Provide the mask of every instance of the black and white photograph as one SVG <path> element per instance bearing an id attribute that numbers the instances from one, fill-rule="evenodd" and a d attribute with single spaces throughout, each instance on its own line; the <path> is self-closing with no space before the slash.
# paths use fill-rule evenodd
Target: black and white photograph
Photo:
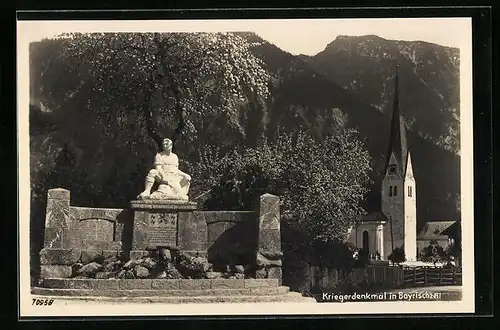
<path id="1" fill-rule="evenodd" d="M 205 315 L 453 313 L 474 311 L 474 233 L 472 139 L 472 26 L 469 18 L 411 18 L 351 19 L 284 19 L 77 21 L 18 21 L 18 98 L 20 309 L 22 316 Z"/>

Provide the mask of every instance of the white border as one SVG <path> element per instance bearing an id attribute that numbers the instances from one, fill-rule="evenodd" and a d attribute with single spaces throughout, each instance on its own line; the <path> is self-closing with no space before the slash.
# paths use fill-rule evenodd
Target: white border
<path id="1" fill-rule="evenodd" d="M 18 117 L 19 214 L 20 310 L 20 316 L 166 316 L 189 315 L 193 316 L 216 315 L 285 315 L 342 314 L 461 313 L 474 312 L 474 287 L 473 166 L 472 148 L 473 144 L 472 107 L 472 34 L 470 18 L 392 19 L 272 20 L 213 20 L 201 21 L 191 20 L 139 21 L 17 21 Z M 336 22 L 347 21 L 357 24 L 372 24 L 383 21 L 394 29 L 407 29 L 411 26 L 416 29 L 430 23 L 440 22 L 446 34 L 459 37 L 460 59 L 461 149 L 461 163 L 461 184 L 462 244 L 465 248 L 463 258 L 463 297 L 461 301 L 453 302 L 374 302 L 352 303 L 323 303 L 317 304 L 303 303 L 210 304 L 169 305 L 165 304 L 129 305 L 113 305 L 90 303 L 71 305 L 56 302 L 50 306 L 32 306 L 30 290 L 29 239 L 30 188 L 29 179 L 29 69 L 28 44 L 40 34 L 50 35 L 55 32 L 114 31 L 142 32 L 147 31 L 252 31 L 255 26 L 278 29 L 291 24 L 298 27 L 320 22 L 324 24 L 330 22 L 334 29 Z M 462 28 L 447 29 L 452 23 Z"/>

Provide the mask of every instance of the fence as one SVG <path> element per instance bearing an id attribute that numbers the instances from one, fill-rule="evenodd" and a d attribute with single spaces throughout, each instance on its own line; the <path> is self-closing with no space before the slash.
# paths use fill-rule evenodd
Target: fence
<path id="1" fill-rule="evenodd" d="M 403 268 L 402 286 L 406 287 L 417 286 L 430 286 L 453 285 L 462 285 L 462 271 L 461 267 L 457 268 L 449 268 L 427 267 L 415 267 L 413 268 Z"/>
<path id="2" fill-rule="evenodd" d="M 287 275 L 284 284 L 293 287 L 294 290 L 304 292 L 331 290 L 348 283 L 355 286 L 362 286 L 382 288 L 408 288 L 420 286 L 462 285 L 462 272 L 461 267 L 457 268 L 423 267 L 407 267 L 388 265 L 366 265 L 366 267 L 354 269 L 347 273 L 338 270 L 333 268 L 313 266 L 307 266 L 303 268 L 290 270 Z"/>
<path id="3" fill-rule="evenodd" d="M 403 271 L 403 267 L 391 266 L 367 265 L 366 267 L 353 269 L 349 272 L 346 272 L 333 268 L 308 265 L 302 268 L 290 269 L 286 269 L 285 274 L 286 280 L 284 284 L 292 287 L 294 290 L 304 292 L 332 290 L 341 286 L 349 285 L 358 286 L 372 286 L 392 288 L 400 286 Z"/>

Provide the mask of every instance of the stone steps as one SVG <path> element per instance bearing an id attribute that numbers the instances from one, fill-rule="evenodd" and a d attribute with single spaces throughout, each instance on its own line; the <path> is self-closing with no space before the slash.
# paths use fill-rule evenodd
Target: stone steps
<path id="1" fill-rule="evenodd" d="M 33 298 L 52 299 L 59 301 L 74 302 L 81 302 L 90 301 L 115 304 L 126 303 L 170 303 L 174 304 L 191 303 L 238 303 L 261 302 L 317 302 L 312 298 L 306 298 L 296 292 L 290 292 L 289 287 L 280 285 L 277 279 L 140 279 L 85 279 L 63 278 L 51 278 L 43 280 L 40 287 L 32 287 Z"/>
<path id="2" fill-rule="evenodd" d="M 104 297 L 177 297 L 210 296 L 228 296 L 232 295 L 239 296 L 259 296 L 282 295 L 289 293 L 289 288 L 285 286 L 280 287 L 243 289 L 216 289 L 194 290 L 143 290 L 139 289 L 129 290 L 92 289 L 77 289 L 55 288 L 46 288 L 36 287 L 32 289 L 32 294 L 39 295 L 57 296 L 76 297 L 80 296 L 89 297 L 99 296 Z"/>
<path id="3" fill-rule="evenodd" d="M 268 288 L 274 288 L 279 287 L 279 283 L 277 279 L 86 279 L 64 278 L 49 278 L 43 280 L 41 287 L 48 288 L 69 289 L 110 290 L 196 290 L 219 289 L 245 289 Z"/>
<path id="4" fill-rule="evenodd" d="M 92 302 L 102 304 L 132 304 L 155 303 L 169 304 L 206 303 L 293 303 L 316 303 L 316 299 L 304 297 L 299 293 L 295 292 L 288 292 L 284 294 L 274 295 L 238 295 L 216 296 L 164 296 L 142 297 L 113 297 L 91 296 L 76 296 L 72 297 L 64 296 L 33 295 L 32 298 L 49 299 L 53 299 L 59 302 L 62 300 L 68 304 L 86 302 Z"/>

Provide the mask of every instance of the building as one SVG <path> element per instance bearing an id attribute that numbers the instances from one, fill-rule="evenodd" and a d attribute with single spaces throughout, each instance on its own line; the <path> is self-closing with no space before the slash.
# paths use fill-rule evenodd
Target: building
<path id="1" fill-rule="evenodd" d="M 417 238 L 417 255 L 426 247 L 430 245 L 430 243 L 434 241 L 445 250 L 452 244 L 454 243 L 455 238 L 457 235 L 458 221 L 433 221 L 431 222 L 427 222 L 424 228 L 422 229 Z"/>
<path id="2" fill-rule="evenodd" d="M 410 150 L 407 143 L 406 130 L 400 113 L 399 96 L 399 73 L 397 68 L 395 78 L 395 89 L 388 150 L 386 156 L 385 169 L 381 184 L 381 206 L 380 211 L 373 212 L 361 218 L 350 231 L 347 240 L 359 249 L 368 249 L 367 254 L 372 256 L 379 255 L 381 259 L 386 260 L 395 248 L 404 248 L 405 256 L 408 261 L 413 261 L 417 259 L 417 243 L 416 230 L 417 226 L 416 207 L 416 184 L 413 172 Z"/>

